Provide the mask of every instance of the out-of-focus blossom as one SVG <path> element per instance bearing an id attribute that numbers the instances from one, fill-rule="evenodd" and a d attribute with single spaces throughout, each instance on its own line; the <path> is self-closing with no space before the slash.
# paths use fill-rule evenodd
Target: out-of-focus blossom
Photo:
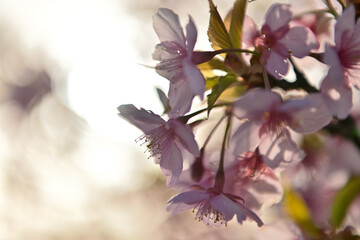
<path id="1" fill-rule="evenodd" d="M 47 94 L 51 93 L 52 89 L 50 77 L 46 71 L 36 71 L 32 69 L 26 70 L 26 76 L 25 74 L 23 82 L 28 83 L 20 86 L 13 84 L 8 84 L 10 92 L 7 100 L 15 102 L 24 112 L 31 111 L 34 106 Z"/>
<path id="2" fill-rule="evenodd" d="M 170 116 L 179 116 L 183 115 L 190 110 L 191 104 L 193 99 L 197 94 L 202 100 L 205 89 L 205 79 L 200 71 L 192 60 L 193 51 L 197 37 L 197 31 L 194 23 L 191 17 L 189 17 L 189 22 L 186 27 L 186 39 L 185 37 L 177 15 L 169 9 L 161 8 L 153 17 L 153 25 L 161 43 L 157 45 L 153 54 L 153 59 L 161 62 L 156 65 L 157 73 L 170 80 L 170 85 L 168 94 L 171 111 Z"/>
<path id="3" fill-rule="evenodd" d="M 167 210 L 172 212 L 172 216 L 182 212 L 191 209 L 197 210 L 196 217 L 199 220 L 210 226 L 215 224 L 216 225 L 227 224 L 236 214 L 238 223 L 242 223 L 247 217 L 255 221 L 260 228 L 264 224 L 259 217 L 242 203 L 243 199 L 240 197 L 234 195 L 221 192 L 213 188 L 208 188 L 180 193 L 168 201 L 169 204 Z"/>
<path id="4" fill-rule="evenodd" d="M 265 22 L 260 31 L 258 31 L 254 22 L 248 17 L 244 20 L 243 35 L 243 42 L 246 47 L 254 47 L 257 51 L 261 52 L 261 63 L 265 65 L 268 72 L 279 80 L 287 74 L 290 66 L 288 59 L 291 55 L 301 58 L 307 56 L 312 49 L 316 49 L 320 46 L 314 35 L 309 28 L 302 26 L 289 26 L 293 14 L 289 4 L 273 4 L 266 13 Z"/>
<path id="5" fill-rule="evenodd" d="M 336 193 L 344 186 L 351 176 L 356 176 L 360 174 L 360 166 L 359 161 L 360 157 L 360 153 L 354 144 L 340 137 L 324 137 L 317 139 L 311 137 L 306 144 L 307 159 L 296 167 L 284 172 L 284 174 L 291 183 L 292 187 L 299 193 L 304 200 L 311 213 L 312 219 L 317 226 L 321 228 L 328 228 L 332 205 Z M 354 221 L 351 225 L 355 225 L 356 219 L 349 219 Z M 354 211 L 359 211 L 355 205 Z M 355 212 L 353 216 L 360 216 Z M 349 217 L 352 212 L 348 211 Z M 356 224 L 360 224 L 359 219 Z"/>
<path id="6" fill-rule="evenodd" d="M 333 29 L 332 31 L 333 25 L 333 18 L 328 15 L 328 14 L 320 12 L 320 13 L 307 14 L 294 18 L 290 23 L 291 26 L 304 26 L 311 30 L 314 35 L 316 38 L 319 44 L 319 48 L 317 49 L 312 49 L 312 52 L 317 52 L 324 51 L 325 43 L 325 42 L 329 42 L 332 38 L 333 34 Z"/>
<path id="7" fill-rule="evenodd" d="M 353 86 L 360 90 L 360 23 L 358 20 L 355 25 L 355 9 L 353 5 L 350 5 L 338 19 L 335 25 L 335 45 L 331 46 L 327 44 L 325 47 L 324 62 L 330 66 L 328 74 L 322 82 L 321 89 L 327 104 L 332 113 L 341 119 L 346 118 L 349 114 L 352 107 L 352 86 Z"/>
<path id="8" fill-rule="evenodd" d="M 155 156 L 159 157 L 159 163 L 164 175 L 168 177 L 168 185 L 172 185 L 178 180 L 183 168 L 183 157 L 181 151 L 186 150 L 195 156 L 199 156 L 199 150 L 193 134 L 189 127 L 176 119 L 171 119 L 167 122 L 159 116 L 143 109 L 138 110 L 135 106 L 128 104 L 130 105 L 122 105 L 118 107 L 119 115 L 124 118 L 144 132 L 144 134 L 137 140 L 139 141 L 143 140 L 151 154 L 151 156 Z"/>
<path id="9" fill-rule="evenodd" d="M 258 147 L 260 154 L 264 156 L 265 161 L 273 168 L 277 167 L 283 161 L 289 162 L 293 160 L 298 161 L 305 156 L 291 137 L 290 129 L 302 134 L 306 134 L 316 132 L 329 123 L 331 119 L 331 115 L 324 104 L 319 94 L 309 95 L 300 99 L 295 99 L 284 102 L 278 94 L 274 92 L 257 89 L 247 93 L 234 104 L 233 112 L 234 116 L 245 121 L 238 127 L 232 138 L 232 146 L 235 156 L 249 151 L 253 151 Z"/>
<path id="10" fill-rule="evenodd" d="M 225 166 L 225 172 L 226 178 L 224 186 L 224 191 L 242 197 L 248 207 L 254 210 L 259 210 L 264 205 L 270 206 L 281 201 L 283 193 L 283 189 L 279 180 L 274 170 L 266 166 L 262 159 L 262 156 L 257 152 L 247 152 L 244 157 L 234 157 L 233 161 L 228 161 Z"/>

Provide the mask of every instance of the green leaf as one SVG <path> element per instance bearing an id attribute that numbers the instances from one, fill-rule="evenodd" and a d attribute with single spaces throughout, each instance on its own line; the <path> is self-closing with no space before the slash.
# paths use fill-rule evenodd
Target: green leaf
<path id="1" fill-rule="evenodd" d="M 204 63 L 197 65 L 200 70 L 221 70 L 227 72 L 231 71 L 225 66 L 225 65 L 224 61 L 220 60 L 220 59 L 216 57 Z"/>
<path id="2" fill-rule="evenodd" d="M 286 187 L 285 189 L 284 196 L 284 205 L 285 209 L 288 214 L 297 224 L 304 232 L 307 236 L 311 236 L 310 240 L 311 239 L 317 239 L 320 233 L 320 231 L 316 226 L 312 219 L 310 211 L 306 203 L 302 197 L 294 190 L 290 187 Z"/>
<path id="3" fill-rule="evenodd" d="M 222 49 L 227 48 L 232 48 L 232 45 L 230 37 L 225 27 L 224 23 L 215 6 L 212 0 L 209 0 L 210 10 L 210 18 L 208 32 L 208 36 L 214 50 Z"/>
<path id="4" fill-rule="evenodd" d="M 217 86 L 220 76 L 214 76 L 216 77 L 212 77 L 206 78 L 205 86 L 206 90 L 212 89 L 216 84 Z"/>
<path id="5" fill-rule="evenodd" d="M 237 48 L 241 48 L 242 29 L 245 16 L 246 9 L 247 3 L 248 0 L 237 0 L 234 4 L 234 5 L 231 16 L 231 22 L 230 27 L 229 34 L 233 47 Z"/>
<path id="6" fill-rule="evenodd" d="M 208 97 L 208 116 L 216 101 L 225 90 L 232 84 L 237 81 L 237 77 L 234 75 L 227 75 L 225 76 L 217 77 L 218 79 L 217 83 L 213 86 L 212 91 L 207 97 Z M 213 80 L 214 81 L 216 81 L 215 77 Z"/>
<path id="7" fill-rule="evenodd" d="M 338 192 L 335 197 L 332 207 L 332 211 L 331 213 L 330 220 L 333 226 L 336 227 L 340 227 L 346 215 L 348 209 L 355 198 L 356 196 L 360 194 L 360 176 L 358 176 L 350 179 L 344 187 L 340 190 Z"/>

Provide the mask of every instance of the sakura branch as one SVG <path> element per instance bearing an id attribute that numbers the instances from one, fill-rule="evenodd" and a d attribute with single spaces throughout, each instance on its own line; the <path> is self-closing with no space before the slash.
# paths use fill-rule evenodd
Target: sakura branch
<path id="1" fill-rule="evenodd" d="M 196 219 L 210 226 L 227 225 L 235 215 L 241 225 L 246 219 L 255 222 L 258 227 L 269 224 L 261 219 L 263 209 L 281 203 L 286 207 L 278 212 L 279 225 L 292 226 L 291 233 L 302 239 L 339 239 L 344 236 L 356 237 L 355 227 L 360 226 L 360 221 L 344 222 L 351 203 L 360 192 L 359 188 L 347 187 L 360 179 L 360 167 L 351 167 L 352 173 L 345 176 L 342 183 L 335 188 L 333 197 L 337 204 L 329 205 L 327 210 L 333 214 L 324 220 L 327 224 L 316 223 L 309 212 L 311 208 L 300 191 L 307 181 L 297 183 L 296 178 L 307 179 L 301 169 L 308 171 L 327 172 L 317 164 L 332 158 L 331 151 L 321 152 L 335 138 L 354 146 L 355 157 L 351 158 L 351 166 L 360 166 L 360 136 L 358 127 L 360 117 L 359 104 L 355 103 L 353 98 L 360 86 L 360 23 L 356 19 L 356 11 L 360 11 L 359 4 L 353 6 L 352 1 L 338 1 L 339 9 L 334 1 L 325 1 L 326 8 L 313 9 L 305 12 L 297 12 L 292 4 L 272 4 L 264 15 L 264 22 L 259 31 L 251 17 L 246 15 L 247 1 L 237 0 L 224 22 L 212 0 L 209 0 L 210 12 L 208 35 L 214 51 L 194 51 L 198 33 L 193 18 L 189 16 L 185 35 L 177 15 L 170 9 L 160 8 L 153 18 L 153 26 L 160 42 L 155 48 L 153 59 L 157 61 L 155 71 L 169 81 L 168 94 L 159 96 L 166 107 L 164 116 L 160 116 L 149 110 L 139 109 L 132 105 L 122 105 L 118 108 L 120 116 L 144 132 L 137 140 L 143 143 L 167 178 L 167 186 L 179 189 L 179 193 L 168 201 L 167 209 L 173 215 L 192 209 Z M 307 64 L 297 64 L 309 60 L 326 65 L 328 70 L 319 80 L 305 74 Z M 290 82 L 286 79 L 289 73 L 293 73 L 295 81 Z M 202 104 L 192 103 L 197 96 Z M 335 168 L 346 172 L 347 166 Z M 289 219 L 289 224 L 284 224 L 284 219 Z M 343 191 L 349 198 L 343 199 Z M 335 35 L 328 34 L 332 28 Z M 317 87 L 313 81 L 321 82 Z M 302 209 L 302 216 L 297 209 Z"/>

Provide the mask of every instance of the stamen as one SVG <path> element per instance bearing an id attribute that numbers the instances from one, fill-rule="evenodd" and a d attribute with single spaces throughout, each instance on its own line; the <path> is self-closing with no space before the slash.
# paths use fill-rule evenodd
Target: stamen
<path id="1" fill-rule="evenodd" d="M 159 127 L 154 129 L 152 129 L 147 132 L 146 132 L 135 140 L 136 143 L 141 142 L 139 146 L 144 146 L 142 145 L 146 144 L 146 149 L 143 153 L 150 152 L 150 154 L 149 158 L 158 155 L 162 152 L 169 142 L 169 140 L 173 134 L 172 131 L 166 130 L 164 125 Z"/>

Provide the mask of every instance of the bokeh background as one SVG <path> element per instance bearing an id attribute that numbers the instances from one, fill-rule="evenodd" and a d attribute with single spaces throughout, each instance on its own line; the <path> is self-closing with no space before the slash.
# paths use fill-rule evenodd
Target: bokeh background
<path id="1" fill-rule="evenodd" d="M 187 23 L 188 14 L 192 15 L 198 28 L 198 42 L 195 49 L 209 50 L 210 46 L 206 33 L 209 17 L 207 0 L 34 0 L 0 0 L 0 227 L 0 240 L 46 240 L 51 239 L 80 240 L 145 239 L 234 239 L 235 235 L 249 240 L 256 228 L 253 223 L 245 223 L 242 227 L 235 222 L 224 228 L 208 228 L 201 223 L 196 223 L 191 212 L 172 217 L 166 211 L 166 201 L 176 192 L 167 188 L 160 170 L 134 141 L 142 133 L 117 116 L 117 105 L 129 103 L 160 113 L 162 108 L 154 87 L 161 87 L 166 93 L 168 82 L 156 74 L 153 68 L 155 62 L 150 58 L 155 45 L 158 41 L 152 27 L 152 16 L 159 7 L 168 7 L 178 13 L 183 24 Z M 269 5 L 274 1 L 257 0 L 249 4 L 249 13 L 260 23 Z M 231 7 L 232 1 L 214 0 L 223 17 Z"/>

